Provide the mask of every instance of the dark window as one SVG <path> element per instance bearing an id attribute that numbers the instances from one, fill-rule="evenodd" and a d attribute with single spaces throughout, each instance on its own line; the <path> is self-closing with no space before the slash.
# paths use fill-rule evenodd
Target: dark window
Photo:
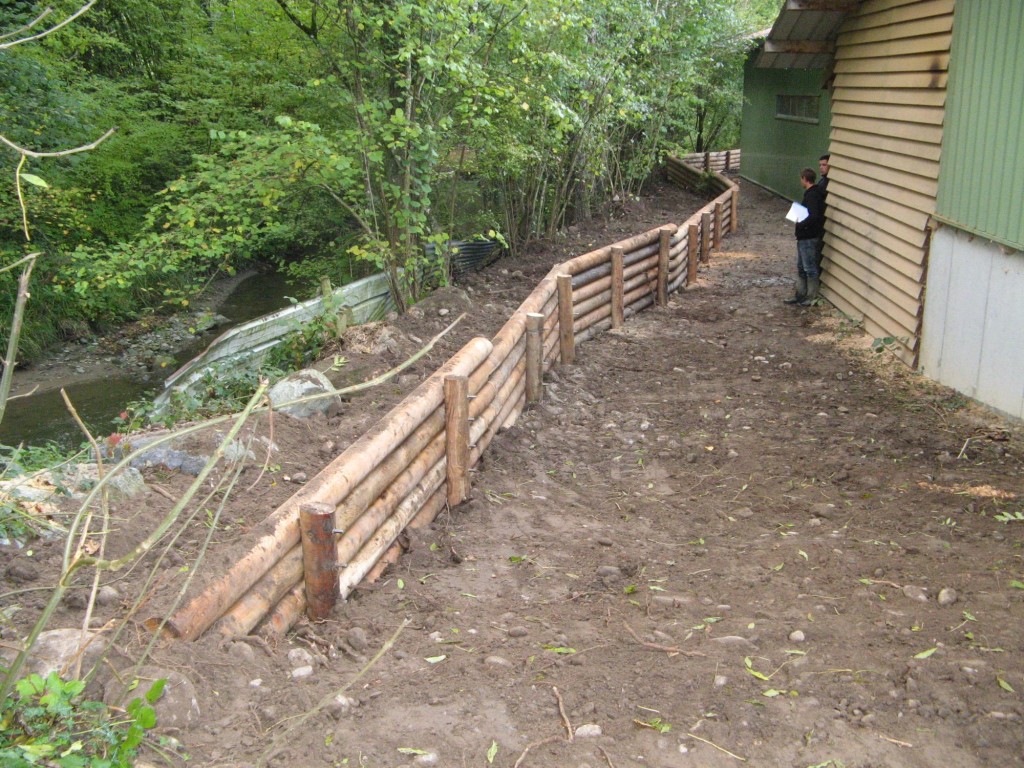
<path id="1" fill-rule="evenodd" d="M 819 95 L 790 95 L 778 94 L 776 98 L 776 118 L 817 124 L 819 120 Z"/>

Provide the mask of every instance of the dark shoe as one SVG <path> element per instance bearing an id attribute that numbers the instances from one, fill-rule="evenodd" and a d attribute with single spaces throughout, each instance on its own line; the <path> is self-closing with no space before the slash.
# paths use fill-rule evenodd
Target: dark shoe
<path id="1" fill-rule="evenodd" d="M 809 277 L 807 280 L 807 290 L 806 295 L 802 301 L 798 302 L 799 306 L 807 307 L 816 305 L 820 288 L 820 279 L 817 277 Z"/>
<path id="2" fill-rule="evenodd" d="M 795 305 L 801 303 L 805 298 L 807 294 L 807 277 L 798 277 L 794 283 L 794 296 L 789 299 L 784 300 L 783 303 L 789 305 Z"/>

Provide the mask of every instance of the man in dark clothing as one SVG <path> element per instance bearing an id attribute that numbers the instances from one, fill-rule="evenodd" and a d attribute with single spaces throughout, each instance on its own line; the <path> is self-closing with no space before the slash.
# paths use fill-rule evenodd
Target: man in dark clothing
<path id="1" fill-rule="evenodd" d="M 824 235 L 824 218 L 825 208 L 824 195 L 820 187 L 815 184 L 816 174 L 812 169 L 806 168 L 801 171 L 800 180 L 804 190 L 802 204 L 809 214 L 804 220 L 796 223 L 795 234 L 797 241 L 797 270 L 798 274 L 793 297 L 783 302 L 787 304 L 796 304 L 802 306 L 811 306 L 817 298 L 820 285 L 819 279 L 820 273 L 816 257 L 817 242 Z"/>
<path id="2" fill-rule="evenodd" d="M 819 159 L 819 166 L 820 178 L 817 182 L 817 185 L 822 191 L 826 209 L 827 209 L 827 189 L 829 180 L 828 176 L 830 169 L 830 153 L 825 153 Z M 820 266 L 823 259 L 824 232 L 818 241 L 816 251 L 816 260 L 820 270 Z"/>

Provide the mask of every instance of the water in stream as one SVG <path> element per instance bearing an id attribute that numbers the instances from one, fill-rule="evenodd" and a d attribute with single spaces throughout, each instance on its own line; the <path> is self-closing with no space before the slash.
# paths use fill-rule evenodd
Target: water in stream
<path id="1" fill-rule="evenodd" d="M 95 434 L 105 436 L 114 430 L 113 420 L 128 402 L 142 399 L 159 391 L 164 377 L 204 349 L 213 339 L 231 327 L 287 306 L 290 288 L 280 274 L 273 272 L 259 272 L 240 282 L 217 309 L 218 313 L 228 318 L 228 322 L 195 339 L 193 343 L 175 353 L 176 364 L 147 378 L 127 374 L 116 367 L 104 371 L 101 378 L 68 383 L 65 387 L 80 416 Z M 52 440 L 66 448 L 77 446 L 85 439 L 65 407 L 59 391 L 60 383 L 55 381 L 52 387 L 31 396 L 9 401 L 0 429 L 0 445 L 40 445 Z"/>

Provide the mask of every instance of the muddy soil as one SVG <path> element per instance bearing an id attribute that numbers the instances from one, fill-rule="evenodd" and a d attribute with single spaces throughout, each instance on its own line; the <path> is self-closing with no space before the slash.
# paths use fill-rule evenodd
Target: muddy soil
<path id="1" fill-rule="evenodd" d="M 302 624 L 279 646 L 209 635 L 194 643 L 160 642 L 152 651 L 150 675 L 176 672 L 195 684 L 195 700 L 160 721 L 165 756 L 196 766 L 535 766 L 540 768 L 778 766 L 1024 766 L 1024 521 L 1001 521 L 1022 510 L 1021 428 L 908 371 L 830 307 L 785 307 L 795 250 L 782 199 L 743 183 L 739 228 L 702 270 L 698 285 L 578 349 L 577 364 L 546 375 L 544 400 L 497 437 L 473 479 L 472 498 L 408 539 L 408 552 L 375 583 L 363 586 L 324 623 Z M 146 583 L 143 566 L 101 579 L 113 589 L 91 618 L 96 628 L 131 611 L 130 629 L 113 642 L 124 659 L 137 658 L 150 638 L 139 622 L 171 605 L 186 575 L 212 579 L 249 543 L 245 533 L 472 335 L 491 335 L 554 263 L 666 222 L 683 220 L 703 202 L 667 186 L 514 260 L 505 259 L 457 288 L 445 290 L 390 326 L 358 331 L 338 351 L 348 362 L 330 375 L 338 383 L 365 379 L 404 359 L 463 310 L 469 315 L 412 371 L 323 418 L 301 423 L 279 416 L 253 427 L 278 447 L 269 452 L 258 444 L 218 522 L 200 508 L 195 524 L 163 555 L 153 583 Z M 62 548 L 57 541 L 0 551 L 5 610 L 4 643 L 23 635 L 52 585 Z M 166 512 L 191 478 L 155 467 L 146 471 L 147 495 L 113 505 L 107 555 L 125 551 Z M 81 625 L 84 588 L 62 603 L 51 626 Z M 193 560 L 209 535 L 214 541 L 201 566 Z"/>

